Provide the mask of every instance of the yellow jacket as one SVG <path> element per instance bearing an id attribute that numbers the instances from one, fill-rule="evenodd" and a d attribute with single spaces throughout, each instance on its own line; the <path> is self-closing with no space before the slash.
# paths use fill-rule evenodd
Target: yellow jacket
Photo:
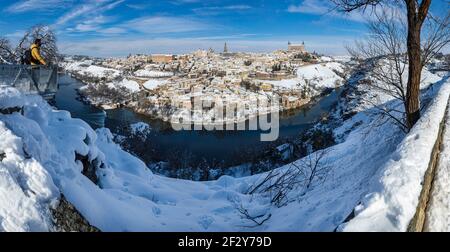
<path id="1" fill-rule="evenodd" d="M 40 50 L 38 46 L 36 44 L 32 44 L 31 47 L 31 55 L 33 59 L 31 62 L 32 65 L 38 65 L 33 61 L 39 61 L 41 65 L 46 65 L 46 63 L 45 61 L 40 54 Z"/>

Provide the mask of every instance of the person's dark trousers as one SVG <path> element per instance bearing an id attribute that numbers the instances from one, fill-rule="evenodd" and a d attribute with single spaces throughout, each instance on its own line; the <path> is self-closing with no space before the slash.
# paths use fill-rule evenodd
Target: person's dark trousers
<path id="1" fill-rule="evenodd" d="M 36 89 L 36 91 L 39 91 L 40 75 L 40 66 L 34 65 L 31 68 L 31 75 L 32 81 L 31 86 L 33 86 L 29 89 Z"/>

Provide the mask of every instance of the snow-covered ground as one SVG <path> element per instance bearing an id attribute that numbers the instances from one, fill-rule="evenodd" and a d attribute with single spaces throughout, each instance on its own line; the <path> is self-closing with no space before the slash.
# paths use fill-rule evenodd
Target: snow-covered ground
<path id="1" fill-rule="evenodd" d="M 253 186 L 264 179 L 269 173 L 239 178 L 224 176 L 215 181 L 197 182 L 167 178 L 153 174 L 141 160 L 122 150 L 115 142 L 108 128 L 95 131 L 83 121 L 72 118 L 68 112 L 55 110 L 38 96 L 21 94 L 12 88 L 0 86 L 0 108 L 23 107 L 23 113 L 0 114 L 0 231 L 35 231 L 52 230 L 50 210 L 62 193 L 90 223 L 103 231 L 330 231 L 337 229 L 346 231 L 375 230 L 403 231 L 414 213 L 422 178 L 428 162 L 429 153 L 436 137 L 438 125 L 443 116 L 450 91 L 450 81 L 440 81 L 439 77 L 426 73 L 429 78 L 423 84 L 425 91 L 424 97 L 434 98 L 425 109 L 422 118 L 410 133 L 406 135 L 390 121 L 380 124 L 374 108 L 364 103 L 356 104 L 354 110 L 359 112 L 336 128 L 333 133 L 342 141 L 323 152 L 322 166 L 327 172 L 313 179 L 308 188 L 302 182 L 288 192 L 286 204 L 278 207 L 271 204 L 271 193 L 257 192 L 251 195 L 246 193 Z M 76 153 L 87 157 L 97 169 L 98 186 L 82 174 L 83 164 L 76 160 Z M 317 152 L 273 171 L 281 175 L 294 167 L 301 167 L 304 163 L 322 153 Z M 394 102 L 388 97 L 379 94 L 375 102 L 390 105 Z M 258 221 L 267 220 L 259 226 L 243 215 L 243 209 Z M 356 217 L 346 224 L 341 225 L 356 207 Z"/>
<path id="2" fill-rule="evenodd" d="M 417 207 L 423 179 L 430 160 L 432 150 L 437 138 L 440 122 L 444 116 L 450 92 L 450 81 L 441 82 L 432 88 L 436 94 L 436 96 L 420 119 L 376 173 L 374 177 L 377 178 L 368 185 L 371 189 L 362 199 L 361 203 L 355 208 L 355 217 L 348 223 L 341 227 L 344 231 L 405 231 L 410 221 L 414 215 Z M 377 143 L 386 146 L 383 142 Z"/>
<path id="3" fill-rule="evenodd" d="M 118 77 L 122 74 L 119 70 L 92 65 L 94 63 L 90 60 L 86 60 L 82 61 L 69 61 L 61 63 L 61 67 L 67 71 L 73 73 L 80 75 L 80 76 L 96 78 L 100 79 L 105 78 L 111 80 Z"/>
<path id="4" fill-rule="evenodd" d="M 165 85 L 163 84 L 167 83 L 167 80 L 151 79 L 147 81 L 142 85 L 147 89 L 152 90 L 160 86 L 161 85 Z"/>
<path id="5" fill-rule="evenodd" d="M 122 79 L 123 80 L 107 83 L 108 87 L 113 89 L 119 87 L 123 87 L 127 89 L 128 91 L 133 93 L 135 92 L 139 92 L 140 90 L 140 85 L 135 81 L 134 80 Z"/>
<path id="6" fill-rule="evenodd" d="M 325 88 L 334 88 L 343 84 L 343 78 L 336 73 L 340 73 L 344 74 L 344 67 L 341 63 L 335 62 L 328 62 L 326 63 L 315 64 L 299 67 L 297 70 L 297 78 L 288 79 L 277 81 L 264 81 L 277 87 L 291 89 L 299 89 L 305 87 L 309 87 L 319 91 L 323 90 Z"/>

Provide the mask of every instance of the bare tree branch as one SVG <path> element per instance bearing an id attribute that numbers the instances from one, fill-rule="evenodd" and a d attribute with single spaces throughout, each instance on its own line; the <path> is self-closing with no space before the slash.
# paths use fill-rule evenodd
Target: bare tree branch
<path id="1" fill-rule="evenodd" d="M 356 10 L 361 9 L 364 11 L 368 8 L 372 7 L 373 8 L 382 3 L 384 1 L 380 0 L 331 0 L 331 2 L 332 2 L 337 6 L 338 10 L 345 12 L 351 12 Z"/>
<path id="2" fill-rule="evenodd" d="M 448 11 L 445 17 L 437 17 L 430 14 L 425 22 L 424 26 L 423 37 L 424 37 L 422 45 L 422 65 L 424 66 L 429 63 L 431 59 L 435 57 L 444 47 L 450 43 L 450 11 Z"/>
<path id="3" fill-rule="evenodd" d="M 248 211 L 249 210 L 245 208 L 241 205 L 240 205 L 237 207 L 236 208 L 241 215 L 245 218 L 251 221 L 256 224 L 253 226 L 242 226 L 244 227 L 251 228 L 262 225 L 271 218 L 272 215 L 270 214 L 264 214 L 256 216 L 252 216 Z M 264 219 L 260 220 L 258 220 L 262 218 Z"/>
<path id="4" fill-rule="evenodd" d="M 332 168 L 323 161 L 327 151 L 323 150 L 319 150 L 309 155 L 298 162 L 294 162 L 284 169 L 271 170 L 271 171 L 264 175 L 264 177 L 252 187 L 248 190 L 248 194 L 265 194 L 269 196 L 272 204 L 278 207 L 286 205 L 290 200 L 287 195 L 295 189 L 302 188 L 305 193 L 310 188 L 315 181 L 324 181 L 326 176 Z"/>
<path id="5" fill-rule="evenodd" d="M 9 40 L 8 40 L 5 38 L 0 38 L 0 62 L 5 63 L 12 63 L 13 55 L 13 54 Z"/>

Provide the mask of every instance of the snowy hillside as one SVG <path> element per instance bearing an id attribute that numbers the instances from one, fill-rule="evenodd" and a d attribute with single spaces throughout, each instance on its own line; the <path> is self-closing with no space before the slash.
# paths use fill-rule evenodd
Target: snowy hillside
<path id="1" fill-rule="evenodd" d="M 344 65 L 340 63 L 336 62 L 326 62 L 328 63 L 315 64 L 299 67 L 296 72 L 297 76 L 296 78 L 277 81 L 266 81 L 272 84 L 276 87 L 291 89 L 302 88 L 306 86 L 318 91 L 320 91 L 326 88 L 333 88 L 342 85 L 344 81 L 343 77 L 344 73 Z"/>
<path id="2" fill-rule="evenodd" d="M 97 66 L 93 65 L 92 60 L 86 60 L 82 61 L 69 61 L 61 63 L 61 67 L 67 71 L 72 73 L 75 75 L 91 78 L 97 79 L 101 79 L 112 80 L 117 77 L 121 76 L 121 71 L 114 69 Z"/>
<path id="3" fill-rule="evenodd" d="M 422 188 L 422 181 L 429 164 L 432 150 L 437 138 L 441 121 L 445 114 L 450 92 L 450 81 L 436 83 L 436 87 L 430 88 L 436 95 L 436 96 L 420 119 L 409 133 L 399 144 L 394 151 L 376 173 L 373 174 L 379 179 L 370 182 L 370 191 L 361 199 L 361 203 L 355 208 L 355 213 L 356 217 L 342 227 L 344 231 L 405 231 L 410 221 L 414 216 Z"/>
<path id="4" fill-rule="evenodd" d="M 123 80 L 112 82 L 110 82 L 106 84 L 109 88 L 114 89 L 122 87 L 127 89 L 130 92 L 139 92 L 140 90 L 140 86 L 136 81 L 125 79 L 121 79 Z"/>
<path id="5" fill-rule="evenodd" d="M 450 81 L 425 71 L 423 86 L 423 100 L 431 100 L 425 108 L 422 118 L 410 133 L 406 135 L 390 121 L 381 124 L 374 108 L 362 102 L 352 103 L 353 98 L 346 102 L 358 113 L 343 122 L 333 133 L 341 139 L 338 144 L 308 156 L 270 172 L 248 177 L 238 178 L 224 176 L 215 181 L 197 182 L 172 179 L 153 174 L 142 161 L 123 150 L 115 143 L 108 129 L 94 130 L 82 120 L 72 118 L 68 112 L 55 110 L 38 96 L 22 94 L 12 88 L 0 85 L 0 231 L 53 231 L 55 226 L 51 212 L 62 194 L 86 219 L 89 223 L 103 231 L 332 231 L 336 229 L 346 231 L 375 230 L 404 231 L 414 212 L 427 159 L 430 145 L 434 143 L 439 123 L 443 116 L 450 92 Z M 295 185 L 285 193 L 282 201 L 275 205 L 272 198 L 277 191 L 266 189 L 296 169 L 302 169 L 304 175 L 295 178 Z M 304 176 L 311 175 L 306 164 L 320 156 L 321 173 L 307 183 Z M 392 106 L 393 101 L 381 94 L 365 93 L 369 97 L 376 97 L 375 102 Z M 314 68 L 304 72 L 299 71 L 299 76 L 314 76 Z M 351 221 L 347 218 L 354 210 L 356 215 Z M 323 76 L 332 76 L 332 70 Z"/>

